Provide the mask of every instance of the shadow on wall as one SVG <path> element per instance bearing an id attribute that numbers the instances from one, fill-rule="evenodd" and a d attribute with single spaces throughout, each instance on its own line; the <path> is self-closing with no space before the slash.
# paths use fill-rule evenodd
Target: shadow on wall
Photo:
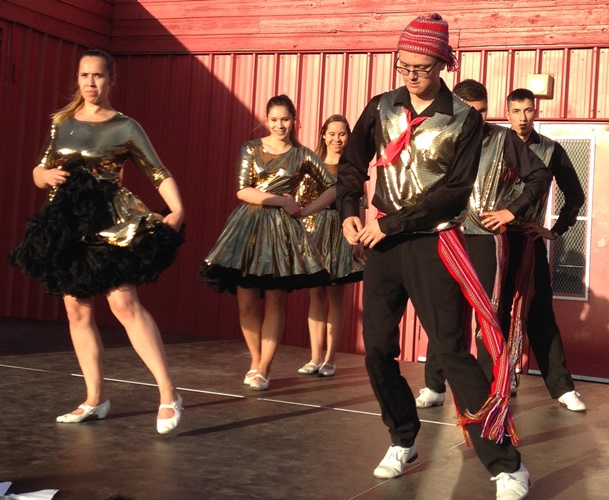
<path id="1" fill-rule="evenodd" d="M 137 120 L 145 129 L 161 158 L 178 182 L 186 208 L 186 240 L 174 265 L 162 275 L 157 283 L 140 287 L 139 292 L 143 302 L 154 316 L 163 332 L 229 339 L 240 337 L 236 298 L 219 294 L 195 280 L 199 264 L 215 242 L 229 214 L 239 204 L 236 195 L 236 160 L 240 145 L 246 140 L 264 135 L 267 131 L 260 123 L 267 100 L 275 94 L 284 92 L 275 78 L 261 83 L 243 80 L 237 57 L 230 55 L 161 54 L 139 55 L 129 54 L 129 47 L 114 47 L 117 69 L 117 83 L 112 92 L 112 103 L 120 111 Z M 15 128 L 15 141 L 7 162 L 15 165 L 18 189 L 8 217 L 13 225 L 0 245 L 0 250 L 4 255 L 23 238 L 25 220 L 39 208 L 44 196 L 32 184 L 31 171 L 49 125 L 48 115 L 68 102 L 73 87 L 79 56 L 85 48 L 35 32 L 44 41 L 30 46 L 29 61 L 44 60 L 44 74 L 22 71 L 16 80 L 9 83 L 4 104 L 8 111 L 8 123 L 24 123 L 22 106 L 7 106 L 8 98 L 15 104 L 29 98 L 23 88 L 38 88 L 40 79 L 48 81 L 47 92 L 35 110 L 37 127 L 23 125 Z M 2 273 L 7 278 L 1 316 L 66 321 L 61 299 L 44 295 L 40 285 L 7 265 L 4 259 Z M 308 346 L 306 314 L 308 295 L 299 291 L 290 296 L 284 344 Z M 124 185 L 139 195 L 153 209 L 162 209 L 162 199 L 132 163 L 125 170 Z M 99 326 L 118 326 L 102 297 L 95 300 Z M 2 65 L 3 74 L 14 64 L 9 53 Z M 353 314 L 346 310 L 345 331 L 355 331 L 349 323 Z M 350 350 L 353 341 L 345 334 L 341 345 Z M 159 23 L 156 29 L 165 36 L 172 35 Z M 33 36 L 25 30 L 12 36 Z M 150 16 L 140 7 L 144 16 Z"/>

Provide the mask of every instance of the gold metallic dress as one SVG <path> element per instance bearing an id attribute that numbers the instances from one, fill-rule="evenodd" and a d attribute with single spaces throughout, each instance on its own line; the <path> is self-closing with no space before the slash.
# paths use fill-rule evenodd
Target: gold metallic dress
<path id="1" fill-rule="evenodd" d="M 145 133 L 137 122 L 118 112 L 114 117 L 102 122 L 83 122 L 70 118 L 58 125 L 51 125 L 39 163 L 45 168 L 59 168 L 71 172 L 65 183 L 48 191 L 47 199 L 39 212 L 28 220 L 27 230 L 24 241 L 9 253 L 9 262 L 42 283 L 49 294 L 88 298 L 100 293 L 106 293 L 124 284 L 136 285 L 156 280 L 161 272 L 171 265 L 183 240 L 183 232 L 178 233 L 162 222 L 163 216 L 148 209 L 137 196 L 120 185 L 126 160 L 131 159 L 146 175 L 156 188 L 171 175 L 160 161 Z"/>
<path id="2" fill-rule="evenodd" d="M 308 239 L 301 220 L 290 216 L 283 208 L 246 203 L 242 203 L 232 212 L 217 242 L 201 265 L 198 275 L 199 280 L 221 292 L 236 293 L 236 287 L 291 290 L 328 284 L 329 275 L 318 252 Z M 276 155 L 265 152 L 261 139 L 246 142 L 242 147 L 238 165 L 237 190 L 253 187 L 263 192 L 279 195 L 287 194 L 295 196 L 302 181 L 307 174 L 326 189 L 336 183 L 321 161 L 310 149 L 303 147 L 293 147 L 285 153 Z"/>
<path id="3" fill-rule="evenodd" d="M 312 243 L 321 254 L 326 268 L 330 274 L 330 284 L 335 285 L 361 281 L 363 277 L 364 262 L 358 255 L 357 247 L 349 244 L 343 234 L 341 220 L 335 204 L 308 217 L 305 221 L 305 227 Z M 299 190 L 298 202 L 304 206 L 318 197 L 321 193 L 318 185 L 307 175 Z M 338 164 L 326 164 L 324 165 L 335 180 L 338 172 Z"/>

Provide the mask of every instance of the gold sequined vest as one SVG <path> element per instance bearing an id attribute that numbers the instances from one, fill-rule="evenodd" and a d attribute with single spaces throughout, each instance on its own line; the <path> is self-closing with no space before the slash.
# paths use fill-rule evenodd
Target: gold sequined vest
<path id="1" fill-rule="evenodd" d="M 486 235 L 493 234 L 493 231 L 485 227 L 481 222 L 480 213 L 497 210 L 499 203 L 513 183 L 504 162 L 504 151 L 505 141 L 508 130 L 504 127 L 488 124 L 490 132 L 483 140 L 478 172 L 472 193 L 469 201 L 467 217 L 463 225 L 464 234 L 471 234 Z"/>
<path id="2" fill-rule="evenodd" d="M 535 224 L 543 226 L 545 223 L 545 218 L 547 206 L 547 193 L 543 197 L 530 207 L 529 207 L 525 213 L 509 224 L 516 225 Z M 532 151 L 540 158 L 545 165 L 549 168 L 555 145 L 554 141 L 539 134 L 540 143 L 534 143 L 529 146 Z M 510 202 L 518 198 L 522 193 L 524 188 L 524 184 L 520 179 L 514 183 L 513 187 L 506 196 L 506 201 Z"/>

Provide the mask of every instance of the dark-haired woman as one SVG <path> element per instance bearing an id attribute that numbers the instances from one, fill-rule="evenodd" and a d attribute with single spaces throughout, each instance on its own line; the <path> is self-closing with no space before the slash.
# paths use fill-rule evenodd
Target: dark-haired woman
<path id="1" fill-rule="evenodd" d="M 327 282 L 328 274 L 317 251 L 307 239 L 300 217 L 307 216 L 332 203 L 335 198 L 334 180 L 319 157 L 298 142 L 295 131 L 296 109 L 287 95 L 280 95 L 269 99 L 266 110 L 266 123 L 270 135 L 244 143 L 239 157 L 237 196 L 242 203 L 231 214 L 220 237 L 200 268 L 198 278 L 217 290 L 237 295 L 241 328 L 251 356 L 250 368 L 244 379 L 244 384 L 255 390 L 268 390 L 270 368 L 285 325 L 286 292 L 299 288 L 313 287 Z M 294 199 L 303 178 L 307 174 L 325 189 L 316 201 L 303 208 Z M 264 311 L 259 307 L 263 297 Z"/>
<path id="2" fill-rule="evenodd" d="M 350 245 L 343 235 L 341 222 L 336 206 L 333 204 L 309 217 L 305 224 L 313 243 L 319 251 L 330 274 L 330 286 L 311 287 L 309 295 L 308 323 L 311 345 L 311 360 L 298 370 L 299 374 L 313 375 L 318 374 L 325 377 L 335 376 L 336 370 L 335 356 L 343 324 L 344 284 L 363 280 L 364 260 L 358 255 L 363 254 L 357 246 Z M 336 178 L 339 160 L 351 133 L 348 121 L 343 115 L 336 114 L 331 116 L 324 122 L 319 135 L 316 153 L 324 162 L 329 172 Z M 309 202 L 319 196 L 315 183 L 305 182 L 305 187 L 300 196 L 300 201 Z M 323 355 L 324 339 L 326 343 L 326 355 Z"/>

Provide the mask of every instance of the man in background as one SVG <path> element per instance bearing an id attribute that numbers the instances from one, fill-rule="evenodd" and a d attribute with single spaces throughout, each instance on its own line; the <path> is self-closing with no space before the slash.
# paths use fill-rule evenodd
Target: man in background
<path id="1" fill-rule="evenodd" d="M 564 148 L 556 142 L 536 132 L 534 128 L 536 113 L 534 94 L 530 90 L 521 88 L 513 91 L 507 96 L 507 117 L 512 128 L 523 142 L 540 157 L 552 174 L 564 196 L 564 204 L 552 229 L 544 228 L 547 198 L 530 208 L 525 214 L 507 225 L 510 253 L 502 303 L 502 328 L 504 332 L 515 329 L 525 330 L 545 383 L 552 398 L 557 399 L 560 405 L 577 412 L 586 410 L 586 406 L 575 389 L 572 377 L 567 368 L 560 331 L 554 315 L 551 276 L 544 240 L 555 241 L 575 223 L 580 209 L 585 201 L 585 196 L 575 170 Z M 519 310 L 512 305 L 515 289 L 520 289 L 526 304 Z M 532 286 L 517 278 L 520 270 L 530 268 L 532 264 Z M 517 197 L 522 189 L 522 185 L 516 182 L 511 197 Z M 529 273 L 521 271 L 521 278 L 526 277 Z M 526 247 L 534 247 L 530 252 Z"/>

